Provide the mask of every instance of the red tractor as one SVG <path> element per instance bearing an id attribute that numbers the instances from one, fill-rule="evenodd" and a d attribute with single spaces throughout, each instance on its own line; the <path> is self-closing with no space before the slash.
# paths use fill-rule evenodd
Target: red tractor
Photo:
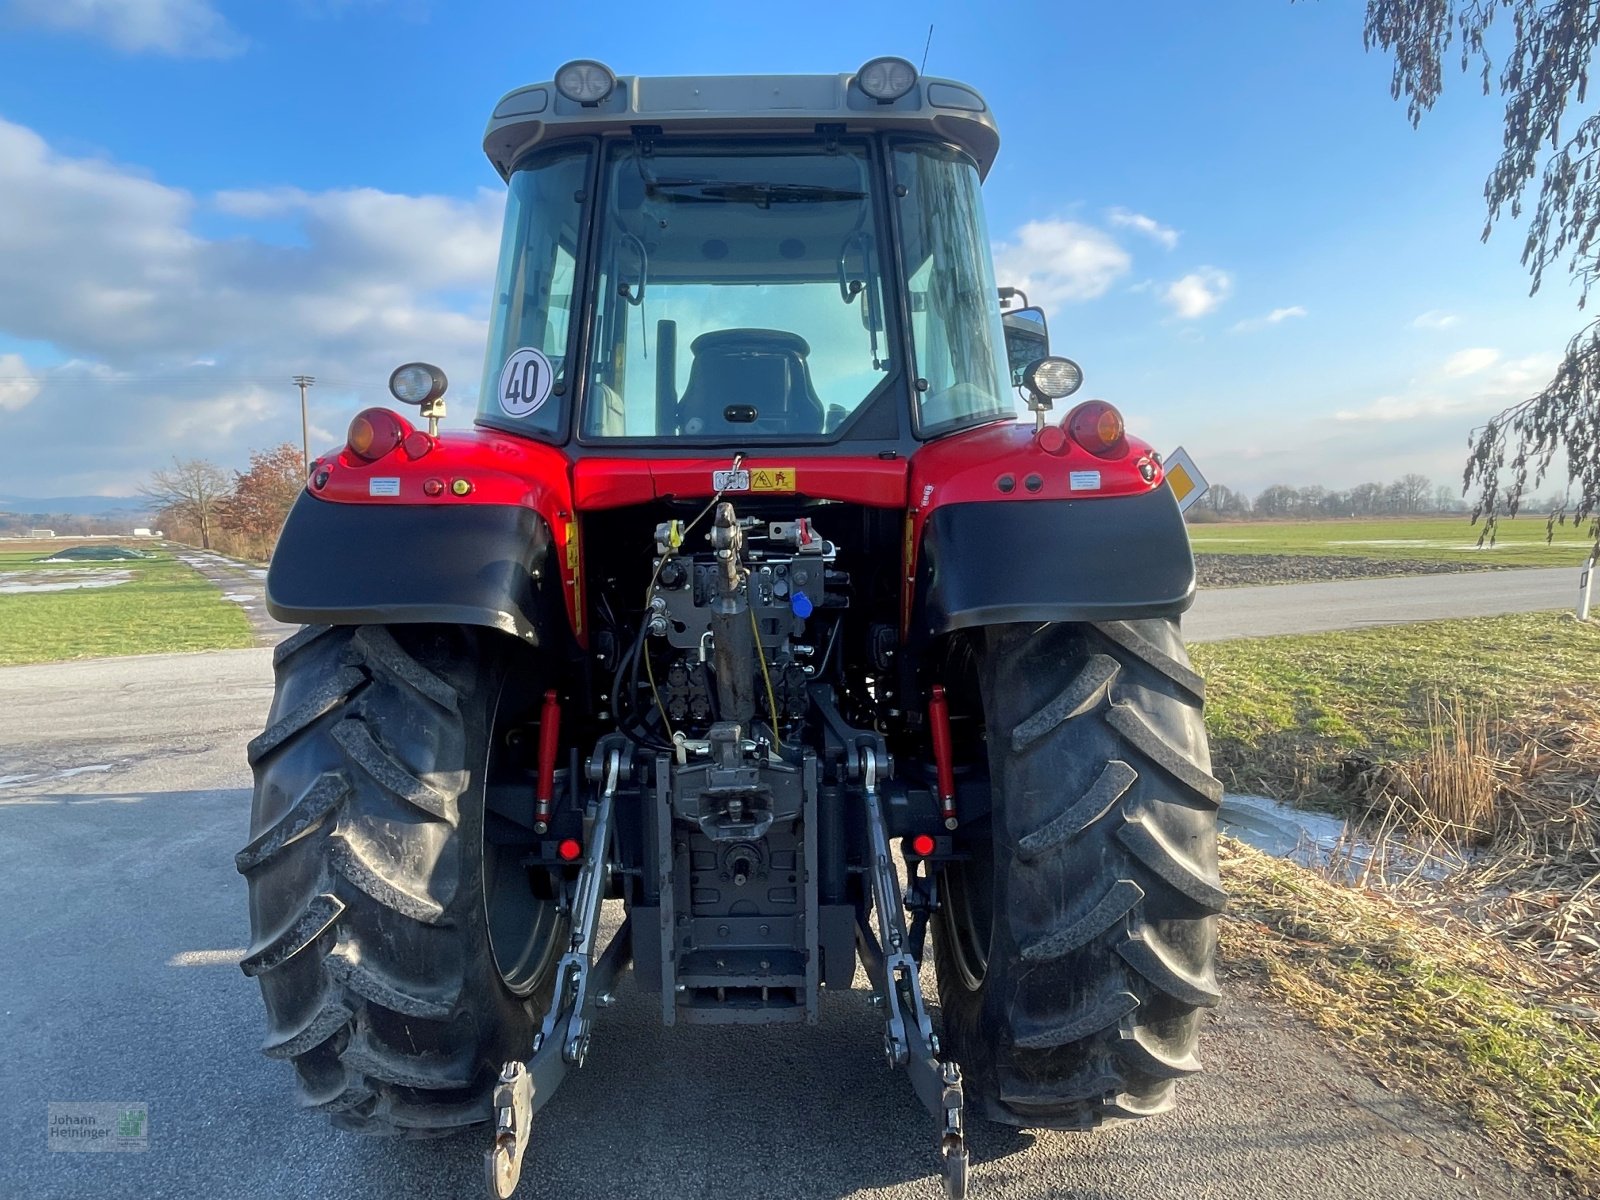
<path id="1" fill-rule="evenodd" d="M 1159 458 L 1099 399 L 1047 416 L 1082 380 L 1075 363 L 1049 354 L 1043 315 L 994 281 L 979 191 L 1000 139 L 977 92 L 887 57 L 839 76 L 638 78 L 583 60 L 499 101 L 484 146 L 510 188 L 475 430 L 440 434 L 445 375 L 425 363 L 401 366 L 389 387 L 421 420 L 371 408 L 353 419 L 346 446 L 317 460 L 283 532 L 267 583 L 272 615 L 307 626 L 278 647 L 270 724 L 248 749 L 256 780 L 250 841 L 237 860 L 248 881 L 254 942 L 242 964 L 266 1000 L 266 1054 L 293 1064 L 304 1103 L 354 1132 L 428 1135 L 493 1121 L 488 1182 L 501 1197 L 515 1186 L 533 1112 L 583 1057 L 622 970 L 659 999 L 663 1024 L 816 1022 L 820 989 L 851 989 L 859 959 L 884 1023 L 884 1050 L 933 1113 L 947 1192 L 966 1191 L 965 1109 L 1013 1126 L 1077 1129 L 1163 1111 L 1195 1061 L 1198 1009 L 1215 1004 L 1218 782 L 1210 775 L 1199 677 L 1187 664 L 1178 621 L 1194 594 L 1193 557 Z M 932 930 L 940 1029 L 918 980 Z M 626 915 L 603 947 L 603 901 Z"/>

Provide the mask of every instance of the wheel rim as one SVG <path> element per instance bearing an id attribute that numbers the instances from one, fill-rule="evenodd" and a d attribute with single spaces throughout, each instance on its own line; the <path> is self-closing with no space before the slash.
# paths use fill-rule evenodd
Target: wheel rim
<path id="1" fill-rule="evenodd" d="M 485 780 L 484 813 L 481 834 L 481 879 L 491 960 L 507 989 L 522 997 L 537 989 L 561 951 L 562 919 L 555 901 L 536 894 L 531 872 L 521 864 L 527 854 L 528 846 L 491 844 L 488 839 L 489 816 L 487 804 L 488 788 L 495 779 L 495 749 L 502 743 L 501 714 L 504 691 L 503 685 L 492 708 L 488 746 L 480 778 Z"/>
<path id="2" fill-rule="evenodd" d="M 946 867 L 942 910 L 952 958 L 966 990 L 975 991 L 981 987 L 986 974 L 993 926 L 992 877 L 990 842 L 985 839 L 971 844 L 972 858 L 965 863 L 953 863 Z"/>
<path id="3" fill-rule="evenodd" d="M 555 903 L 540 898 L 534 893 L 528 871 L 521 865 L 524 849 L 513 846 L 484 846 L 484 896 L 491 953 L 497 970 L 506 986 L 517 995 L 527 995 L 539 985 L 559 949 L 559 917 Z"/>

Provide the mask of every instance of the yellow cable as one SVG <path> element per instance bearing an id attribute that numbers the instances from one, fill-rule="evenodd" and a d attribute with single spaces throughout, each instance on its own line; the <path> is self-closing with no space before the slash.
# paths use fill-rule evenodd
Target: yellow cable
<path id="1" fill-rule="evenodd" d="M 660 714 L 667 733 L 669 743 L 675 744 L 675 734 L 670 723 L 670 719 L 661 701 L 653 673 L 653 668 L 649 652 L 648 637 L 645 644 L 641 645 L 640 652 L 644 657 L 646 670 L 654 704 Z"/>
<path id="2" fill-rule="evenodd" d="M 772 723 L 772 732 L 775 749 L 782 750 L 782 744 L 778 732 L 778 717 L 774 691 L 764 653 L 761 646 L 759 628 L 753 605 L 748 606 L 755 642 L 755 650 L 759 661 L 769 703 L 769 713 Z"/>

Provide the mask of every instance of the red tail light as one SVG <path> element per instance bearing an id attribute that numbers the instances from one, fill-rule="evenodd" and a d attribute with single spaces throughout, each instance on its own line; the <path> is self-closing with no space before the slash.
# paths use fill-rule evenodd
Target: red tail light
<path id="1" fill-rule="evenodd" d="M 1125 450 L 1125 428 L 1123 418 L 1116 408 L 1102 400 L 1090 400 L 1075 407 L 1068 415 L 1064 423 L 1073 440 L 1091 453 L 1103 457 L 1113 457 Z"/>
<path id="2" fill-rule="evenodd" d="M 909 849 L 914 856 L 926 858 L 931 855 L 936 847 L 935 839 L 926 833 L 913 836 L 909 841 Z"/>
<path id="3" fill-rule="evenodd" d="M 351 421 L 347 436 L 347 447 L 355 455 L 366 462 L 375 462 L 393 451 L 413 432 L 412 426 L 397 414 L 383 408 L 371 408 L 362 411 Z"/>

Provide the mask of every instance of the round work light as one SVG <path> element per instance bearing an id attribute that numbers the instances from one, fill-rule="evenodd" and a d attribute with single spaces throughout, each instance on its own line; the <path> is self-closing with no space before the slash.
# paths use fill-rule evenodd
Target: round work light
<path id="1" fill-rule="evenodd" d="M 421 405 L 437 399 L 445 393 L 448 383 L 444 371 L 428 363 L 408 363 L 396 369 L 390 377 L 389 385 L 391 393 L 397 400 L 408 404 Z"/>
<path id="2" fill-rule="evenodd" d="M 872 60 L 862 66 L 857 74 L 857 80 L 863 92 L 869 97 L 881 103 L 887 103 L 897 100 L 911 91 L 917 80 L 917 69 L 905 59 L 890 56 Z"/>
<path id="3" fill-rule="evenodd" d="M 568 100 L 585 105 L 598 104 L 609 96 L 616 85 L 616 77 L 609 68 L 595 60 L 575 60 L 562 66 L 556 73 L 555 84 L 557 91 Z"/>

